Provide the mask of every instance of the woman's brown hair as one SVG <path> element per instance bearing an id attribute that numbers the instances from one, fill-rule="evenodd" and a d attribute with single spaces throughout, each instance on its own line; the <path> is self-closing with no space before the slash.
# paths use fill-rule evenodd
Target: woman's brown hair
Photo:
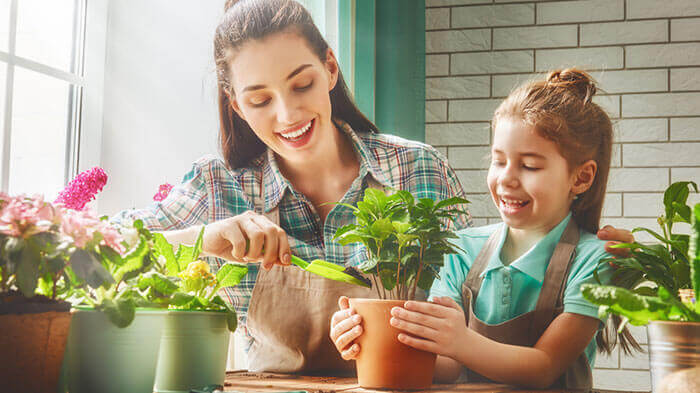
<path id="1" fill-rule="evenodd" d="M 534 81 L 527 83 L 513 91 L 501 104 L 495 112 L 493 119 L 494 130 L 500 119 L 508 118 L 520 120 L 532 127 L 543 137 L 555 143 L 571 170 L 590 160 L 595 160 L 597 168 L 594 180 L 590 188 L 576 197 L 571 205 L 572 217 L 579 226 L 589 232 L 596 233 L 599 228 L 612 154 L 613 125 L 607 113 L 592 100 L 597 90 L 595 82 L 589 74 L 576 68 L 551 71 L 544 80 Z M 599 332 L 596 338 L 598 347 L 609 354 L 617 342 L 616 330 L 621 324 L 621 318 L 612 316 L 612 325 Z M 626 327 L 619 335 L 620 343 L 625 352 L 631 352 L 631 348 L 642 350 Z"/>
<path id="2" fill-rule="evenodd" d="M 300 4 L 293 0 L 227 0 L 225 7 L 225 15 L 216 30 L 214 48 L 218 85 L 218 100 L 220 124 L 220 147 L 227 165 L 231 168 L 243 167 L 266 150 L 266 146 L 255 134 L 246 121 L 239 117 L 232 108 L 230 98 L 234 95 L 231 86 L 231 75 L 230 63 L 237 50 L 249 40 L 260 40 L 272 34 L 286 32 L 295 32 L 305 39 L 313 52 L 324 64 L 329 46 L 315 25 L 309 12 Z M 360 112 L 350 95 L 340 69 L 336 86 L 329 93 L 333 117 L 347 122 L 355 131 L 366 132 L 378 132 L 377 127 Z"/>

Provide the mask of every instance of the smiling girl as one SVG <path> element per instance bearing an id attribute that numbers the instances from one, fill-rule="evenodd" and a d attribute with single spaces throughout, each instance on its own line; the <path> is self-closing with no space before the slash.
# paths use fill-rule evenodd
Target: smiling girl
<path id="1" fill-rule="evenodd" d="M 574 69 L 551 72 L 545 80 L 526 84 L 512 93 L 496 110 L 493 120 L 494 132 L 487 183 L 492 198 L 504 223 L 461 231 L 457 243 L 465 252 L 449 256 L 431 292 L 432 303 L 409 302 L 392 310 L 391 324 L 404 332 L 397 336 L 406 345 L 439 354 L 436 373 L 440 379 L 455 380 L 465 365 L 470 380 L 488 380 L 540 388 L 553 386 L 575 389 L 591 389 L 591 371 L 598 345 L 594 337 L 602 326 L 597 307 L 583 299 L 579 290 L 581 283 L 594 282 L 593 273 L 600 259 L 607 256 L 600 241 L 593 234 L 598 230 L 610 164 L 612 136 L 612 124 L 607 114 L 592 99 L 597 89 L 587 73 Z M 610 266 L 600 272 L 602 280 L 609 279 Z M 609 349 L 604 339 L 599 343 Z"/>

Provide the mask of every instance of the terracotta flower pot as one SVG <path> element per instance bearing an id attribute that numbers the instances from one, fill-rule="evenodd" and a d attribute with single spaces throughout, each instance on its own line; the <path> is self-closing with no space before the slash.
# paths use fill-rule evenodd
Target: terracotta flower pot
<path id="1" fill-rule="evenodd" d="M 36 303 L 23 298 L 7 303 L 0 301 L 0 355 L 0 383 L 2 391 L 13 392 L 43 393 L 56 391 L 71 321 L 70 304 L 63 302 L 52 301 Z"/>
<path id="2" fill-rule="evenodd" d="M 436 355 L 428 352 L 417 350 L 399 342 L 397 336 L 401 331 L 390 325 L 392 307 L 404 305 L 405 301 L 369 299 L 355 299 L 350 299 L 350 304 L 362 318 L 363 333 L 357 341 L 361 349 L 356 362 L 358 377 L 358 383 L 364 388 L 413 390 L 429 388 L 432 384 Z"/>

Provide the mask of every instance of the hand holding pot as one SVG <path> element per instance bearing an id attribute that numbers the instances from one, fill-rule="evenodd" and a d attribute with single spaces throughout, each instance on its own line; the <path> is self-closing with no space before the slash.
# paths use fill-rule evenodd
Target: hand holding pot
<path id="1" fill-rule="evenodd" d="M 203 253 L 208 256 L 220 257 L 227 260 L 249 262 L 261 262 L 264 269 L 269 270 L 276 264 L 289 265 L 291 260 L 291 253 L 287 236 L 284 230 L 265 217 L 252 211 L 247 212 L 206 225 L 203 237 Z"/>
<path id="2" fill-rule="evenodd" d="M 403 343 L 414 348 L 453 358 L 456 357 L 460 343 L 468 333 L 464 311 L 451 297 L 435 297 L 431 303 L 409 301 L 405 303 L 404 308 L 394 307 L 391 311 L 392 317 L 390 321 L 391 325 L 405 332 L 398 335 L 398 340 Z"/>
<path id="3" fill-rule="evenodd" d="M 348 360 L 355 359 L 359 353 L 360 349 L 359 344 L 353 342 L 362 334 L 363 330 L 360 324 L 362 320 L 361 316 L 354 311 L 349 305 L 349 299 L 345 296 L 341 296 L 338 300 L 340 310 L 334 313 L 331 320 L 330 337 L 343 359 Z"/>

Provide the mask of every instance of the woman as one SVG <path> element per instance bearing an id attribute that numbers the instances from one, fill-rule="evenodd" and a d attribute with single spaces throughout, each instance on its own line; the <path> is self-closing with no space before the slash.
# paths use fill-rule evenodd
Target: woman
<path id="1" fill-rule="evenodd" d="M 354 221 L 350 209 L 334 203 L 356 204 L 367 187 L 408 190 L 420 198 L 442 199 L 465 194 L 453 171 L 438 151 L 424 144 L 377 133 L 377 128 L 355 107 L 344 82 L 335 57 L 305 9 L 294 0 L 230 0 L 214 41 L 219 91 L 222 160 L 208 156 L 198 160 L 179 186 L 173 189 L 167 199 L 146 210 L 121 212 L 117 219 L 141 218 L 149 229 L 163 231 L 170 242 L 192 244 L 204 224 L 203 252 L 207 255 L 228 260 L 250 262 L 248 274 L 237 287 L 225 289 L 228 300 L 236 307 L 247 340 L 250 371 L 325 373 L 351 369 L 351 365 L 341 359 L 328 336 L 330 318 L 340 295 L 372 297 L 372 291 L 313 276 L 290 264 L 291 253 L 308 260 L 319 258 L 339 264 L 357 265 L 364 254 L 359 247 L 343 247 L 331 240 L 336 229 Z M 458 229 L 469 225 L 469 216 L 455 223 Z"/>

